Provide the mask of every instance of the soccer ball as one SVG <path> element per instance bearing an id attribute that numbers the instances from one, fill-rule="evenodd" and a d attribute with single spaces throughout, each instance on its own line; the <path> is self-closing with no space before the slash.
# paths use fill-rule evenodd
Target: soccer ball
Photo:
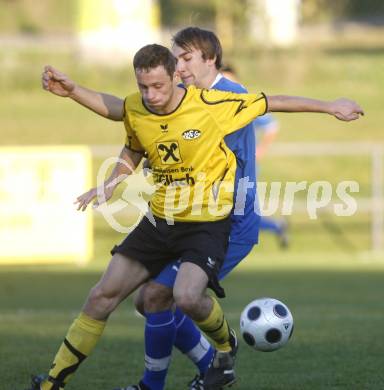
<path id="1" fill-rule="evenodd" d="M 240 320 L 240 327 L 241 333 L 246 343 L 256 350 L 261 351 L 274 351 L 284 346 L 290 338 L 293 332 L 293 318 L 291 313 L 287 306 L 278 300 L 271 298 L 261 298 L 253 301 L 246 306 L 241 315 Z"/>

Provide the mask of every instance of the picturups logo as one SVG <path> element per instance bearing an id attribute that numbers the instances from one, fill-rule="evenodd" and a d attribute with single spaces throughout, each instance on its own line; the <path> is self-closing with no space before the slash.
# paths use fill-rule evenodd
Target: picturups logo
<path id="1" fill-rule="evenodd" d="M 327 181 L 273 182 L 257 182 L 257 196 L 255 196 L 256 184 L 247 177 L 242 178 L 238 181 L 235 196 L 232 182 L 209 182 L 204 172 L 195 172 L 192 168 L 188 168 L 189 181 L 185 179 L 185 172 L 170 168 L 163 172 L 154 167 L 153 173 L 145 168 L 146 176 L 143 171 L 135 172 L 127 162 L 119 158 L 109 158 L 102 163 L 97 175 L 97 211 L 101 213 L 110 226 L 117 231 L 124 233 L 130 233 L 143 217 L 148 218 L 155 225 L 155 219 L 147 202 L 157 191 L 161 191 L 164 204 L 164 217 L 169 224 L 173 224 L 178 215 L 183 215 L 187 211 L 193 216 L 198 216 L 206 213 L 214 217 L 231 213 L 239 216 L 244 215 L 246 211 L 266 216 L 270 216 L 278 213 L 284 216 L 289 216 L 295 213 L 299 209 L 307 214 L 310 219 L 317 219 L 320 210 L 325 209 L 337 216 L 342 217 L 352 216 L 357 212 L 358 206 L 357 201 L 353 195 L 359 192 L 359 183 L 355 181 L 342 181 L 338 183 L 331 183 Z M 106 184 L 111 168 L 115 167 L 118 162 L 129 174 L 122 174 Z M 120 187 L 120 195 L 118 199 L 109 201 L 116 187 Z M 233 207 L 229 204 L 222 204 L 223 194 L 225 199 L 233 199 Z M 116 218 L 123 213 L 131 216 L 135 214 L 134 218 Z M 168 181 L 166 175 L 174 175 Z"/>
<path id="2" fill-rule="evenodd" d="M 97 207 L 94 208 L 102 214 L 107 223 L 115 230 L 121 233 L 130 233 L 145 215 L 154 225 L 156 223 L 148 205 L 148 200 L 145 198 L 150 198 L 156 190 L 157 185 L 151 184 L 141 172 L 135 172 L 133 168 L 124 160 L 120 158 L 112 157 L 105 160 L 99 169 L 97 176 Z M 106 185 L 106 180 L 109 176 L 110 168 L 115 167 L 116 164 L 121 164 L 129 174 L 122 174 Z M 116 215 L 127 210 L 129 215 L 137 215 L 134 219 L 124 223 L 119 222 Z M 126 185 L 118 199 L 107 203 L 111 195 L 110 191 L 114 192 L 115 187 Z"/>

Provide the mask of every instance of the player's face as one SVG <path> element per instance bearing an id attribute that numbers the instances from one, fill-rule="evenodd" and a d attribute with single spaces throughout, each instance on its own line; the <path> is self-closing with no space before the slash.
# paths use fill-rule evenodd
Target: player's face
<path id="1" fill-rule="evenodd" d="M 212 73 L 215 69 L 214 59 L 205 60 L 200 49 L 198 49 L 191 47 L 187 50 L 176 45 L 173 45 L 172 51 L 177 60 L 177 72 L 182 81 L 185 85 L 195 85 L 200 88 L 210 88 L 210 84 L 212 83 Z"/>
<path id="2" fill-rule="evenodd" d="M 146 106 L 155 112 L 162 111 L 168 106 L 171 101 L 174 94 L 174 89 L 176 85 L 175 78 L 171 78 L 163 66 L 159 66 L 150 70 L 138 69 L 135 71 L 138 87 Z"/>

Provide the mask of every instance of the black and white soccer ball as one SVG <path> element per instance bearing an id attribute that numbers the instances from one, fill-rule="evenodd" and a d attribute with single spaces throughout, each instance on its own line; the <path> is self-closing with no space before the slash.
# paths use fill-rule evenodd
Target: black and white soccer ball
<path id="1" fill-rule="evenodd" d="M 247 344 L 256 350 L 265 352 L 277 350 L 285 345 L 292 335 L 294 327 L 292 314 L 286 305 L 277 299 L 269 298 L 261 298 L 253 301 L 246 306 L 241 315 L 240 320 L 240 328 L 243 338 Z"/>

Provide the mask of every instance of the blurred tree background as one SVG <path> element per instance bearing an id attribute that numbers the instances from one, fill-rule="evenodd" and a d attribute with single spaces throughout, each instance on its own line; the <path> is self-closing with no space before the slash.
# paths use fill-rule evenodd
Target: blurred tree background
<path id="1" fill-rule="evenodd" d="M 76 24 L 77 4 L 79 0 L 43 0 L 37 2 L 33 0 L 0 0 L 0 33 L 4 34 L 25 33 L 33 34 L 56 33 L 72 33 Z M 229 14 L 232 19 L 238 33 L 245 32 L 240 30 L 247 24 L 248 16 L 248 8 L 250 4 L 259 2 L 254 0 L 241 0 L 231 1 L 228 7 L 225 1 L 213 0 L 158 0 L 161 12 L 161 23 L 163 28 L 174 29 L 187 25 L 197 25 L 208 28 L 214 28 L 217 21 L 216 14 Z M 350 21 L 358 21 L 366 24 L 379 25 L 384 25 L 384 2 L 380 0 L 301 0 L 302 15 L 301 22 L 305 24 Z"/>
<path id="2" fill-rule="evenodd" d="M 64 1 L 56 0 L 45 0 L 41 1 L 25 0 L 0 0 L 0 33 L 8 35 L 15 34 L 32 34 L 36 35 L 49 33 L 54 34 L 71 34 L 74 30 L 76 19 L 77 0 L 68 0 Z"/>
<path id="3" fill-rule="evenodd" d="M 368 102 L 371 112 L 380 116 L 382 95 L 384 88 L 384 70 L 382 66 L 384 55 L 384 2 L 380 0 L 296 0 L 300 4 L 299 25 L 297 39 L 292 46 L 285 48 L 274 47 L 265 39 L 256 39 L 258 35 L 248 33 L 255 24 L 263 33 L 263 21 L 257 15 L 264 0 L 238 0 L 229 2 L 217 0 L 156 0 L 160 10 L 161 42 L 168 46 L 172 34 L 180 28 L 191 24 L 215 30 L 223 43 L 225 56 L 224 60 L 236 67 L 243 83 L 251 90 L 263 90 L 273 93 L 315 94 L 323 99 L 335 95 L 355 95 L 358 89 L 363 104 Z M 105 77 L 100 77 L 103 71 L 109 71 L 108 64 L 95 65 L 87 58 L 80 58 L 76 38 L 79 16 L 80 0 L 0 0 L 0 90 L 3 95 L 3 143 L 13 139 L 13 135 L 20 131 L 20 126 L 12 113 L 20 111 L 27 97 L 9 92 L 35 93 L 41 104 L 45 101 L 41 94 L 38 76 L 45 63 L 55 64 L 75 78 L 91 86 L 123 94 L 134 85 L 130 62 L 119 65 Z M 371 131 L 381 137 L 380 121 L 371 114 L 365 120 Z M 284 122 L 286 127 L 296 127 L 301 120 L 286 116 Z M 319 139 L 323 137 L 322 120 L 318 120 Z M 133 1 L 138 4 L 138 0 L 111 0 L 111 4 Z M 301 139 L 304 135 L 291 132 L 289 138 Z M 282 132 L 280 140 L 288 139 L 288 133 Z M 30 107 L 32 114 L 39 117 L 38 110 Z M 337 138 L 336 134 L 329 129 L 328 137 Z M 23 130 L 22 135 L 28 143 L 33 137 L 26 137 Z M 363 137 L 357 128 L 354 136 Z M 280 0 L 269 0 L 276 3 Z"/>
<path id="4" fill-rule="evenodd" d="M 363 22 L 369 24 L 378 24 L 384 25 L 384 2 L 379 0 L 366 0 L 362 1 L 358 0 L 304 0 L 302 3 L 303 23 L 309 23 L 327 21 L 335 22 L 345 20 L 353 20 Z"/>

